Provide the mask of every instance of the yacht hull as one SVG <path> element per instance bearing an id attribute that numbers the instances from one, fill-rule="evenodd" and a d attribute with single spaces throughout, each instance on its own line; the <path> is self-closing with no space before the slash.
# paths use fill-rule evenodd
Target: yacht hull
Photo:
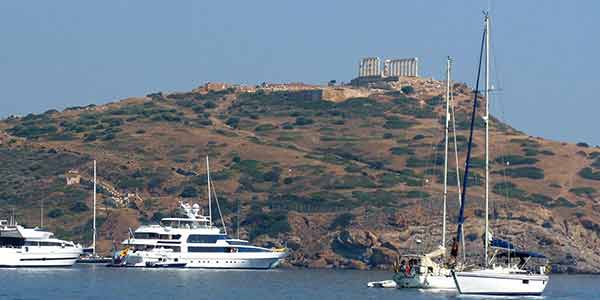
<path id="1" fill-rule="evenodd" d="M 130 267 L 146 267 L 158 264 L 173 263 L 185 264 L 185 268 L 222 269 L 269 269 L 277 267 L 285 258 L 286 253 L 275 252 L 271 253 L 263 253 L 252 255 L 245 255 L 241 253 L 232 253 L 222 254 L 208 253 L 204 254 L 196 253 L 192 254 L 186 253 L 173 253 L 163 254 L 155 252 L 149 252 L 140 251 L 128 254 L 125 258 L 123 266 Z"/>
<path id="2" fill-rule="evenodd" d="M 74 249 L 61 249 L 61 248 L 52 250 L 44 249 L 36 249 L 36 247 L 24 247 L 22 248 L 4 248 L 0 249 L 0 267 L 71 267 L 79 258 L 82 250 Z"/>
<path id="3" fill-rule="evenodd" d="M 429 289 L 452 290 L 456 290 L 456 286 L 453 277 L 450 275 L 440 275 L 422 274 L 418 274 L 411 277 L 411 276 L 398 275 L 394 276 L 394 280 L 396 283 L 398 288 L 410 288 Z"/>
<path id="4" fill-rule="evenodd" d="M 496 273 L 492 271 L 482 270 L 483 271 L 461 272 L 454 272 L 453 275 L 456 286 L 460 294 L 473 295 L 519 296 L 538 296 L 542 294 L 550 278 L 546 275 L 515 274 L 513 273 Z"/>

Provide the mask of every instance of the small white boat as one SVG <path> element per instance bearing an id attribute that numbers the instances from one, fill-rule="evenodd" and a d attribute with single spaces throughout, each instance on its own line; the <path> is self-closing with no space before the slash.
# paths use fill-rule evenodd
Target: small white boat
<path id="1" fill-rule="evenodd" d="M 380 281 L 368 282 L 367 285 L 368 287 L 373 288 L 397 288 L 397 285 L 395 281 L 393 280 L 383 280 L 385 281 Z"/>
<path id="2" fill-rule="evenodd" d="M 72 242 L 54 238 L 53 233 L 37 228 L 25 228 L 15 222 L 9 222 L 6 220 L 0 220 L 0 267 L 63 267 L 72 266 L 79 258 L 82 253 L 82 247 Z"/>

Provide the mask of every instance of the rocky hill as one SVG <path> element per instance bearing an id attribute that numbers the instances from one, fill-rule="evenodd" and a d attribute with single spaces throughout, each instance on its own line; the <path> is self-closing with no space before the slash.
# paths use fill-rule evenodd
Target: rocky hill
<path id="1" fill-rule="evenodd" d="M 285 244 L 294 251 L 288 263 L 298 266 L 353 268 L 387 268 L 396 254 L 433 248 L 441 239 L 441 201 L 443 161 L 443 82 L 423 79 L 410 79 L 398 90 L 369 90 L 345 94 L 369 95 L 364 98 L 339 99 L 343 93 L 335 93 L 336 101 L 324 100 L 319 90 L 226 89 L 215 91 L 196 90 L 186 93 L 158 93 L 99 106 L 92 105 L 5 119 L 0 124 L 0 215 L 7 217 L 14 211 L 21 223 L 37 226 L 43 213 L 46 225 L 59 236 L 86 242 L 91 239 L 91 171 L 93 158 L 98 160 L 100 249 L 105 252 L 127 236 L 127 230 L 175 213 L 179 200 L 198 202 L 206 209 L 206 186 L 204 156 L 210 155 L 212 174 L 229 232 L 236 233 L 239 219 L 241 237 L 265 245 Z M 581 143 L 576 145 L 531 137 L 494 118 L 491 123 L 491 219 L 495 235 L 509 238 L 516 244 L 551 256 L 555 271 L 600 272 L 600 150 Z M 467 253 L 474 261 L 480 253 L 483 213 L 483 130 L 477 130 L 475 138 L 474 165 L 466 215 Z M 465 84 L 454 84 L 461 173 L 464 160 L 472 92 Z M 450 173 L 449 222 L 454 224 L 457 209 L 456 172 Z M 456 170 L 452 155 L 449 169 Z M 482 118 L 475 123 L 481 129 Z"/>

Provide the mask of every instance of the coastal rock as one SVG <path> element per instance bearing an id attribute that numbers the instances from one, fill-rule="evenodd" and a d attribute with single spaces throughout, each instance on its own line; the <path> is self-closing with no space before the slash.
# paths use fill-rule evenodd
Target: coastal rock
<path id="1" fill-rule="evenodd" d="M 385 269 L 389 268 L 393 263 L 398 255 L 397 252 L 390 250 L 391 249 L 376 247 L 378 248 L 372 248 L 372 253 L 369 259 L 369 266 L 374 267 Z"/>

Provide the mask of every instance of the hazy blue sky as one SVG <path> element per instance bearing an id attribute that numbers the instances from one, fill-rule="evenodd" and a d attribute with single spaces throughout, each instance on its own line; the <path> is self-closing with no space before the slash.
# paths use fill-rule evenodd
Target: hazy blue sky
<path id="1" fill-rule="evenodd" d="M 398 57 L 419 57 L 423 76 L 443 78 L 445 58 L 448 54 L 455 58 L 455 78 L 472 86 L 482 25 L 482 10 L 490 6 L 489 1 L 285 1 L 148 1 L 23 1 L 0 1 L 0 116 L 44 111 L 51 108 L 107 102 L 157 91 L 189 90 L 206 81 L 222 81 L 253 84 L 265 81 L 323 83 L 329 80 L 348 81 L 357 73 L 357 60 L 363 56 Z M 584 141 L 600 145 L 600 126 L 595 122 L 600 114 L 600 63 L 598 57 L 600 53 L 600 1 L 503 1 L 491 1 L 493 21 L 493 45 L 497 94 L 495 109 L 498 115 L 520 129 L 534 135 L 569 141 Z"/>

